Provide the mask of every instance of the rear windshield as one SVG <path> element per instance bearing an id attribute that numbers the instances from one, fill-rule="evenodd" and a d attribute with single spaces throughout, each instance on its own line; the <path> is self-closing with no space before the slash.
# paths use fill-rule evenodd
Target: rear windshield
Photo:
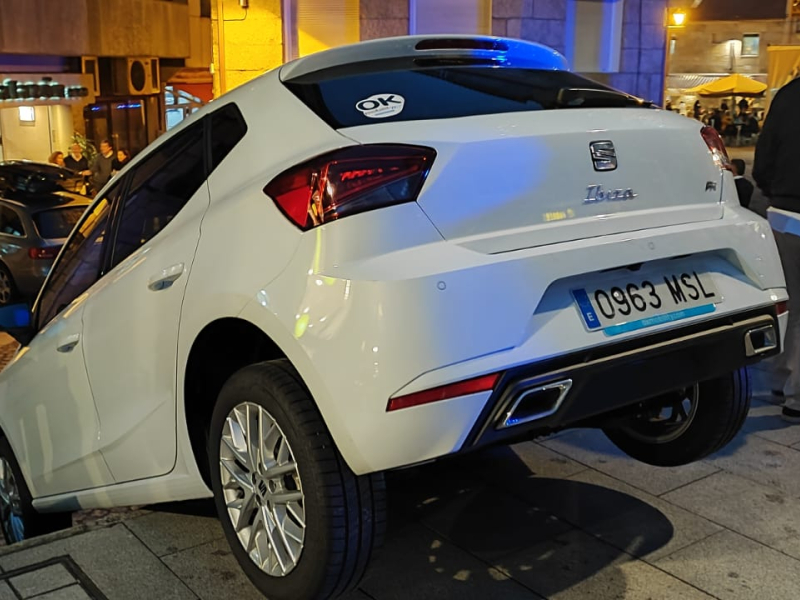
<path id="1" fill-rule="evenodd" d="M 74 206 L 41 211 L 36 213 L 32 217 L 40 237 L 47 239 L 67 238 L 82 215 L 85 211 L 86 207 L 78 206 Z"/>
<path id="2" fill-rule="evenodd" d="M 377 61 L 327 69 L 285 81 L 285 85 L 314 112 L 335 129 L 384 122 L 438 119 L 513 112 L 546 110 L 576 106 L 575 99 L 580 96 L 579 90 L 604 90 L 616 101 L 606 105 L 619 106 L 639 102 L 635 98 L 618 93 L 603 85 L 570 72 L 478 65 L 420 66 L 417 62 Z M 571 90 L 570 103 L 566 104 L 561 90 Z M 592 106 L 603 105 L 594 100 Z"/>

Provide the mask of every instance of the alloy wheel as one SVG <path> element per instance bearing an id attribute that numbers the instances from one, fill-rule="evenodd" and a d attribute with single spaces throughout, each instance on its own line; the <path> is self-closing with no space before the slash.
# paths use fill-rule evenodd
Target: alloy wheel
<path id="1" fill-rule="evenodd" d="M 693 421 L 697 411 L 699 395 L 699 384 L 691 386 L 652 400 L 649 404 L 649 409 L 637 415 L 627 422 L 622 428 L 632 438 L 642 442 L 659 444 L 669 442 L 678 438 L 689 428 Z"/>
<path id="2" fill-rule="evenodd" d="M 0 520 L 6 539 L 10 543 L 25 540 L 25 531 L 19 489 L 10 464 L 5 458 L 0 457 Z"/>
<path id="3" fill-rule="evenodd" d="M 299 473 L 292 450 L 283 432 L 273 417 L 263 408 L 257 404 L 246 402 L 233 407 L 224 423 L 220 444 L 220 474 L 224 498 L 229 518 L 239 540 L 252 561 L 269 576 L 282 577 L 290 573 L 297 565 L 304 547 L 305 531 L 304 497 Z"/>

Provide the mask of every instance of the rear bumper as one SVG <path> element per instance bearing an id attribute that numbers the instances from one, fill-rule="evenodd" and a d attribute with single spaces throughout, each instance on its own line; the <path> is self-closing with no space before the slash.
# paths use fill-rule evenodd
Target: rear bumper
<path id="1" fill-rule="evenodd" d="M 672 331 L 589 350 L 509 370 L 502 377 L 463 445 L 462 450 L 539 434 L 592 422 L 637 403 L 700 381 L 716 378 L 780 352 L 780 327 L 775 308 L 771 307 L 721 318 Z M 758 338 L 754 348 L 753 335 Z"/>
<path id="2" fill-rule="evenodd" d="M 553 369 L 580 364 L 598 351 L 663 335 L 676 339 L 695 325 L 713 323 L 760 308 L 766 312 L 787 296 L 775 245 L 766 223 L 754 216 L 745 219 L 744 209 L 716 222 L 664 228 L 562 243 L 495 256 L 484 255 L 434 239 L 417 207 L 409 204 L 358 215 L 303 237 L 289 265 L 272 282 L 252 287 L 250 302 L 238 315 L 264 330 L 284 352 L 303 378 L 348 466 L 358 475 L 432 460 L 462 450 L 476 426 L 486 419 L 486 406 L 496 401 L 491 392 L 481 392 L 399 410 L 387 411 L 387 400 L 449 385 L 488 374 L 516 372 L 528 365 L 539 365 L 528 375 L 539 376 Z M 609 279 L 635 271 L 638 277 L 672 271 L 681 264 L 711 274 L 723 300 L 712 313 L 612 336 L 586 329 L 570 290 L 601 285 Z M 561 357 L 569 357 L 568 362 L 551 367 Z"/>

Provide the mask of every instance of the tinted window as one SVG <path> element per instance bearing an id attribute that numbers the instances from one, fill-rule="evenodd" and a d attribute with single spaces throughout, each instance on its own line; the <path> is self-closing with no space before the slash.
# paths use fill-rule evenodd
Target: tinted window
<path id="1" fill-rule="evenodd" d="M 34 214 L 32 218 L 41 238 L 67 238 L 85 211 L 85 207 L 75 206 L 77 207 L 67 207 L 41 211 Z"/>
<path id="2" fill-rule="evenodd" d="M 17 212 L 10 208 L 4 206 L 0 208 L 0 233 L 21 237 L 25 235 L 21 219 Z"/>
<path id="3" fill-rule="evenodd" d="M 124 201 L 120 220 L 116 234 L 111 267 L 115 266 L 165 228 L 171 220 L 197 191 L 205 181 L 203 122 L 198 122 L 160 146 L 137 166 L 131 175 L 131 184 Z"/>
<path id="4" fill-rule="evenodd" d="M 211 170 L 215 169 L 224 158 L 243 137 L 247 130 L 243 116 L 235 104 L 229 104 L 210 115 L 211 129 Z"/>
<path id="5" fill-rule="evenodd" d="M 335 128 L 399 121 L 449 118 L 521 111 L 534 111 L 558 108 L 558 92 L 565 88 L 610 89 L 570 72 L 487 66 L 421 66 L 412 62 L 394 60 L 332 68 L 286 81 L 287 87 L 318 115 Z M 377 118 L 379 109 L 401 109 L 387 117 Z"/>
<path id="6" fill-rule="evenodd" d="M 90 287 L 99 278 L 102 264 L 105 235 L 111 207 L 119 191 L 120 186 L 116 186 L 87 213 L 69 240 L 46 285 L 40 302 L 38 323 L 40 327 L 47 323 L 76 298 Z"/>

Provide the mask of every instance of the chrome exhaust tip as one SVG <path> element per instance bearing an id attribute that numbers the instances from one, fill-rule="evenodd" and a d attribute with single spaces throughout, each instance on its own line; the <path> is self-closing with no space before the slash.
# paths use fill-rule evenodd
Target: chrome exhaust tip
<path id="1" fill-rule="evenodd" d="M 745 351 L 746 357 L 754 357 L 776 349 L 778 346 L 778 334 L 774 325 L 766 325 L 746 331 L 744 337 Z"/>
<path id="2" fill-rule="evenodd" d="M 501 415 L 496 428 L 503 429 L 545 418 L 557 412 L 573 385 L 573 379 L 566 379 L 527 389 L 521 392 Z"/>

